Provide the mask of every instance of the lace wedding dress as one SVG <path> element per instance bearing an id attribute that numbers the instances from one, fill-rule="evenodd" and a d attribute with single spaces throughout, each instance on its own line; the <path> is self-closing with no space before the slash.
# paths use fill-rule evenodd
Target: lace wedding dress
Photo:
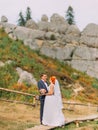
<path id="1" fill-rule="evenodd" d="M 54 94 L 52 95 L 46 96 L 44 106 L 43 118 L 42 122 L 44 125 L 53 126 L 61 126 L 65 124 L 65 120 L 64 116 L 62 112 L 62 105 L 63 107 L 62 103 L 60 90 L 58 81 L 57 80 L 54 86 Z"/>

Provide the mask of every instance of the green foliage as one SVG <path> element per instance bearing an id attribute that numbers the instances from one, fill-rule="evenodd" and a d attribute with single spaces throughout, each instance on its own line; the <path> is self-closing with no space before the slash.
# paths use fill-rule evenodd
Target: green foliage
<path id="1" fill-rule="evenodd" d="M 14 53 L 18 54 L 18 52 L 19 48 L 18 48 L 17 44 L 12 44 L 10 47 L 10 52 L 14 52 Z"/>
<path id="2" fill-rule="evenodd" d="M 11 40 L 7 35 L 6 37 L 4 36 L 2 40 L 2 42 L 7 44 L 7 43 L 11 41 Z"/>
<path id="3" fill-rule="evenodd" d="M 16 57 L 17 58 L 18 58 L 25 54 L 25 50 L 21 48 L 24 46 L 22 46 L 22 42 L 20 41 L 13 41 L 10 43 L 9 50 L 9 56 L 11 53 L 11 55 Z"/>
<path id="4" fill-rule="evenodd" d="M 24 17 L 21 11 L 19 14 L 18 25 L 21 26 L 25 26 L 25 25 L 26 22 Z"/>
<path id="5" fill-rule="evenodd" d="M 55 35 L 53 33 L 50 38 L 50 40 L 56 40 Z"/>
<path id="6" fill-rule="evenodd" d="M 19 14 L 18 25 L 21 26 L 25 26 L 26 22 L 30 19 L 32 19 L 31 16 L 31 11 L 30 7 L 27 7 L 26 11 L 26 15 L 25 17 L 21 11 Z"/>
<path id="7" fill-rule="evenodd" d="M 98 89 L 98 79 L 96 79 L 92 82 L 92 86 L 97 89 Z"/>
<path id="8" fill-rule="evenodd" d="M 70 99 L 71 98 L 72 90 L 71 89 L 61 88 L 62 93 L 64 97 L 65 98 Z"/>
<path id="9" fill-rule="evenodd" d="M 66 16 L 66 19 L 70 25 L 75 24 L 74 17 L 74 12 L 72 7 L 70 5 L 67 10 L 66 14 L 65 18 Z"/>
<path id="10" fill-rule="evenodd" d="M 30 7 L 27 7 L 26 14 L 26 21 L 29 21 L 27 20 L 32 19 L 31 16 L 31 11 Z"/>
<path id="11" fill-rule="evenodd" d="M 4 37 L 3 39 L 2 37 L 2 42 L 0 42 L 0 49 L 4 49 L 8 46 L 9 38 L 8 37 Z"/>
<path id="12" fill-rule="evenodd" d="M 32 67 L 33 67 L 35 62 L 34 59 L 30 59 L 29 57 L 25 56 L 21 59 L 21 61 L 20 65 L 22 66 L 26 65 L 24 66 L 28 66 L 28 65 Z"/>
<path id="13" fill-rule="evenodd" d="M 7 86 L 12 86 L 16 81 L 17 83 L 18 78 L 18 74 L 16 72 L 13 65 L 11 64 L 6 64 L 4 67 L 0 67 L 0 87 L 7 88 L 9 87 Z"/>

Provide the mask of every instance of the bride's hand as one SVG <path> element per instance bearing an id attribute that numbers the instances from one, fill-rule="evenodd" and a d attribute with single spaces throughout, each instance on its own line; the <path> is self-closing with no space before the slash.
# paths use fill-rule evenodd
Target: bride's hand
<path id="1" fill-rule="evenodd" d="M 43 95 L 45 95 L 46 91 L 45 89 L 40 89 L 40 93 Z"/>

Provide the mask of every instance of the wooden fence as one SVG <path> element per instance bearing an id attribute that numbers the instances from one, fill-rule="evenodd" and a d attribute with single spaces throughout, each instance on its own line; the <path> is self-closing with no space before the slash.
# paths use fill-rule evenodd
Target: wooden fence
<path id="1" fill-rule="evenodd" d="M 7 89 L 3 88 L 0 88 L 1 91 L 6 91 L 7 92 L 14 93 L 26 96 L 31 96 L 33 98 L 33 102 L 31 103 L 24 102 L 20 101 L 12 100 L 0 99 L 0 100 L 4 101 L 11 102 L 19 103 L 27 105 L 36 106 L 37 105 L 38 97 L 38 96 L 31 94 L 18 91 L 14 90 Z"/>
<path id="2" fill-rule="evenodd" d="M 33 102 L 32 103 L 22 102 L 22 101 L 16 101 L 16 100 L 6 100 L 6 99 L 0 99 L 0 100 L 2 100 L 2 101 L 7 101 L 7 102 L 15 102 L 15 103 L 21 103 L 21 104 L 25 104 L 25 105 L 37 106 L 39 103 L 38 102 L 39 101 L 39 95 L 33 95 L 34 94 L 24 93 L 24 92 L 16 91 L 16 90 L 10 90 L 10 89 L 0 88 L 1 91 L 11 92 L 10 93 L 22 94 L 21 95 L 30 96 L 33 98 Z M 98 111 L 98 105 L 93 105 L 89 103 L 88 104 L 84 104 L 84 103 L 69 102 L 69 101 L 64 101 L 63 104 L 67 104 L 67 108 L 66 109 L 68 109 L 68 110 L 72 110 L 70 106 L 73 105 L 73 106 L 80 105 L 80 106 L 89 106 L 89 107 L 96 107 L 97 111 Z M 65 108 L 64 109 L 65 109 Z"/>
<path id="3" fill-rule="evenodd" d="M 90 107 L 95 107 L 95 108 L 98 113 L 98 104 L 94 105 L 95 104 L 86 103 L 88 104 L 82 103 L 80 103 L 67 101 L 65 102 L 64 100 L 63 104 L 66 104 L 66 107 L 64 107 L 64 110 L 74 111 L 75 110 L 75 106 L 78 106 L 76 105 L 83 107 L 81 106 L 88 107 L 90 109 L 92 108 Z"/>

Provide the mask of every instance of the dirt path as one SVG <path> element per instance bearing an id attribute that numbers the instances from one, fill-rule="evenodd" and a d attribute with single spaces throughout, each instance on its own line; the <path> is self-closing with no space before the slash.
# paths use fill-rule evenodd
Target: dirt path
<path id="1" fill-rule="evenodd" d="M 39 106 L 35 107 L 35 108 L 33 107 L 21 104 L 12 103 L 4 102 L 0 101 L 0 118 L 3 119 L 9 120 L 11 121 L 15 121 L 19 122 L 20 121 L 25 123 L 26 122 L 31 122 L 36 126 L 35 128 L 37 129 L 37 125 L 38 126 L 40 125 L 39 118 L 39 108 L 40 110 Z M 67 121 L 74 120 L 81 117 L 82 118 L 86 117 L 87 116 L 98 115 L 98 112 L 96 107 L 84 106 L 75 106 L 71 105 L 69 110 L 68 111 L 69 106 L 68 105 L 64 105 L 65 110 L 63 110 L 63 112 Z M 43 126 L 39 126 L 43 128 L 41 129 L 44 130 Z M 35 130 L 35 129 L 28 129 L 31 130 Z"/>

